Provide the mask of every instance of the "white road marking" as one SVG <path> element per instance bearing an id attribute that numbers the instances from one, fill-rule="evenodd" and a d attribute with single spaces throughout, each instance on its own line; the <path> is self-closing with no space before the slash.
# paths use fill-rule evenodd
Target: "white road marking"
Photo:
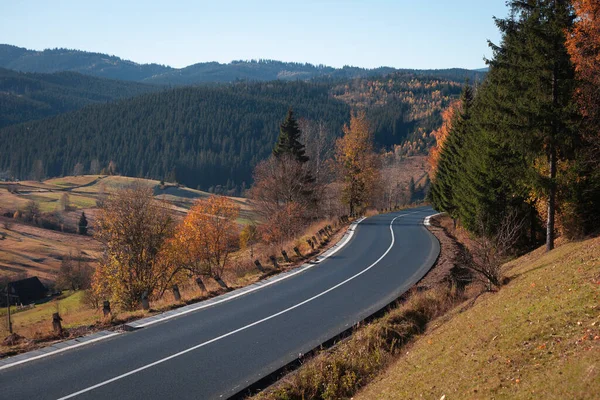
<path id="1" fill-rule="evenodd" d="M 59 349 L 46 353 L 42 354 L 18 361 L 13 362 L 13 363 L 2 366 L 0 366 L 0 370 L 1 370 L 35 360 L 60 353 L 67 350 L 73 349 L 79 347 L 115 336 L 120 334 L 123 332 L 113 332 L 113 333 L 92 339 L 67 347 Z"/>
<path id="2" fill-rule="evenodd" d="M 317 299 L 357 278 L 371 269 L 379 263 L 391 250 L 395 242 L 395 238 L 393 230 L 393 223 L 399 218 L 416 213 L 416 211 L 411 213 L 395 217 L 390 223 L 389 227 L 392 239 L 389 248 L 377 260 L 368 267 L 334 286 L 312 297 L 274 314 L 232 331 L 189 348 L 133 370 L 76 392 L 60 398 L 57 400 L 63 400 L 72 398 L 84 393 L 88 392 L 116 381 L 150 368 L 198 349 L 205 346 L 223 339 L 275 318 L 291 311 Z"/>

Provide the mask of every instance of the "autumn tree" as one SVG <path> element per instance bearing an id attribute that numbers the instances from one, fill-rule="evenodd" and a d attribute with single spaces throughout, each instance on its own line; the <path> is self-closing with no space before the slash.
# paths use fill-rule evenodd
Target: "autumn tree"
<path id="1" fill-rule="evenodd" d="M 176 271 L 172 269 L 173 265 L 161 263 L 158 256 L 171 233 L 173 223 L 168 209 L 154 199 L 152 189 L 140 185 L 136 185 L 117 192 L 106 199 L 99 211 L 96 220 L 94 236 L 105 245 L 105 255 L 100 261 L 94 277 L 94 291 L 101 293 L 107 293 L 125 309 L 133 309 L 140 303 L 143 293 L 151 297 L 164 290 L 171 282 Z"/>
<path id="2" fill-rule="evenodd" d="M 65 192 L 65 193 L 62 194 L 59 201 L 59 210 L 62 211 L 68 211 L 69 209 L 70 202 L 70 198 L 69 194 Z"/>
<path id="3" fill-rule="evenodd" d="M 581 129 L 583 142 L 578 155 L 577 173 L 570 180 L 572 189 L 570 195 L 575 213 L 578 216 L 571 225 L 579 226 L 585 233 L 595 230 L 600 223 L 600 204 L 597 200 L 600 196 L 600 44 L 600 2 L 593 0 L 573 0 L 572 3 L 577 17 L 571 30 L 567 36 L 566 45 L 574 67 L 577 80 L 577 87 L 575 93 L 578 108 L 583 118 Z"/>
<path id="4" fill-rule="evenodd" d="M 83 255 L 80 251 L 76 257 L 71 252 L 64 256 L 63 256 L 57 277 L 56 285 L 62 290 L 79 290 L 88 289 L 91 284 L 91 279 L 93 274 L 93 270 L 88 264 L 83 261 Z"/>
<path id="5" fill-rule="evenodd" d="M 260 241 L 260 237 L 259 232 L 257 226 L 253 222 L 249 224 L 245 225 L 240 234 L 240 247 L 242 250 L 249 249 L 250 253 L 250 258 L 253 259 L 254 257 L 254 246 Z"/>
<path id="6" fill-rule="evenodd" d="M 567 37 L 566 45 L 575 69 L 578 85 L 576 92 L 579 108 L 586 121 L 586 131 L 589 141 L 594 144 L 596 152 L 600 152 L 600 35 L 600 2 L 593 0 L 572 0 L 577 18 L 572 29 Z M 600 164 L 600 156 L 595 161 Z"/>
<path id="7" fill-rule="evenodd" d="M 342 199 L 349 207 L 350 214 L 353 215 L 361 209 L 369 205 L 373 194 L 380 180 L 377 156 L 374 151 L 373 144 L 373 134 L 364 110 L 351 113 L 350 123 L 343 127 L 343 136 L 337 140 L 335 154 L 336 165 L 342 176 L 344 184 Z"/>
<path id="8" fill-rule="evenodd" d="M 73 171 L 73 175 L 75 176 L 79 176 L 84 174 L 84 167 L 82 163 L 78 162 L 75 166 Z"/>
<path id="9" fill-rule="evenodd" d="M 428 161 L 431 167 L 430 177 L 433 178 L 437 171 L 441 151 L 445 144 L 449 135 L 449 133 L 452 128 L 452 122 L 458 112 L 460 112 L 461 102 L 459 101 L 453 101 L 442 113 L 442 126 L 431 133 L 435 139 L 434 145 L 430 148 L 429 152 Z"/>
<path id="10" fill-rule="evenodd" d="M 305 223 L 313 217 L 317 202 L 315 186 L 315 182 L 306 180 L 306 165 L 295 160 L 289 155 L 278 158 L 272 157 L 263 161 L 256 166 L 254 173 L 254 184 L 248 193 L 254 207 L 262 222 L 260 229 L 265 240 L 272 243 L 284 241 L 292 237 L 302 229 Z"/>
<path id="11" fill-rule="evenodd" d="M 333 155 L 335 143 L 333 138 L 329 131 L 324 121 L 315 121 L 306 119 L 302 119 L 298 122 L 301 132 L 301 139 L 305 145 L 306 153 L 309 158 L 308 162 L 310 170 L 313 174 L 317 183 L 329 183 L 327 163 Z"/>
<path id="12" fill-rule="evenodd" d="M 224 271 L 229 267 L 231 254 L 239 244 L 239 230 L 236 220 L 239 214 L 239 206 L 235 204 L 233 200 L 222 196 L 211 196 L 205 199 L 198 200 L 190 210 L 183 222 L 178 226 L 173 237 L 168 246 L 175 252 L 180 267 L 197 276 L 212 278 L 222 286 L 226 286 L 222 279 Z"/>

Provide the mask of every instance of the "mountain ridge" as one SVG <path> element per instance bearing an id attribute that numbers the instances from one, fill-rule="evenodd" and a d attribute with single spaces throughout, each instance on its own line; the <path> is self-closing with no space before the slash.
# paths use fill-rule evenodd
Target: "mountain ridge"
<path id="1" fill-rule="evenodd" d="M 338 79 L 364 78 L 370 76 L 380 76 L 395 72 L 416 72 L 420 74 L 434 74 L 438 76 L 445 71 L 462 74 L 464 79 L 479 80 L 486 74 L 480 71 L 457 68 L 422 70 L 412 69 L 402 69 L 384 66 L 372 69 L 349 66 L 338 68 L 307 63 L 287 62 L 272 60 L 235 60 L 229 63 L 221 63 L 214 61 L 197 63 L 181 68 L 176 68 L 155 63 L 141 64 L 112 55 L 63 48 L 47 49 L 40 51 L 28 49 L 7 44 L 0 44 L 0 67 L 25 72 L 49 73 L 63 71 L 71 71 L 99 77 L 166 85 L 181 85 L 234 82 L 240 80 L 260 81 L 281 80 L 305 80 L 329 78 Z"/>

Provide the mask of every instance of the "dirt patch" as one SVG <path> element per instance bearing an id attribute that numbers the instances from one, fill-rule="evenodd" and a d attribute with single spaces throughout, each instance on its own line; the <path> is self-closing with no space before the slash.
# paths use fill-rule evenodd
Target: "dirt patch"
<path id="1" fill-rule="evenodd" d="M 452 232 L 454 230 L 452 221 L 448 216 L 440 215 L 430 219 L 431 225 L 427 227 L 440 243 L 441 250 L 438 259 L 435 264 L 428 273 L 417 285 L 417 290 L 423 290 L 430 289 L 438 285 L 443 284 L 453 285 L 459 288 L 463 288 L 473 280 L 470 271 L 464 267 L 469 262 L 470 254 L 466 248 Z"/>

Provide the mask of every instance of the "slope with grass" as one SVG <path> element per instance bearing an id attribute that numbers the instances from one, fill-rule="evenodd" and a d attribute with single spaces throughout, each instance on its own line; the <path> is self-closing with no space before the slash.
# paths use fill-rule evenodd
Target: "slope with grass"
<path id="1" fill-rule="evenodd" d="M 175 218 L 183 217 L 196 200 L 210 195 L 208 193 L 180 186 L 169 184 L 161 185 L 159 181 L 118 176 L 86 175 L 50 179 L 43 182 L 27 181 L 15 183 L 0 183 L 0 215 L 6 214 L 11 215 L 18 210 L 23 210 L 31 200 L 35 201 L 42 213 L 51 214 L 51 218 L 56 219 L 59 215 L 68 231 L 74 232 L 82 212 L 86 214 L 89 224 L 89 233 L 93 233 L 93 225 L 98 207 L 97 203 L 102 197 L 133 184 L 143 185 L 153 188 L 156 199 L 164 200 L 165 206 L 170 208 Z M 88 261 L 94 261 L 101 252 L 101 244 L 89 236 L 84 236 L 46 229 L 6 217 L 0 217 L 0 234 L 6 238 L 0 242 L 0 276 L 11 276 L 15 278 L 22 275 L 37 276 L 48 283 L 54 281 L 63 257 L 71 252 L 76 255 L 81 251 Z M 243 224 L 255 218 L 252 209 L 246 198 L 231 198 L 241 208 L 238 223 Z M 64 194 L 68 194 L 69 206 L 67 210 L 60 211 L 60 199 Z"/>
<path id="2" fill-rule="evenodd" d="M 505 271 L 511 281 L 497 293 L 486 293 L 479 297 L 471 307 L 464 305 L 431 324 L 427 331 L 391 366 L 379 380 L 366 387 L 355 399 L 439 398 L 454 399 L 477 398 L 549 398 L 594 399 L 600 391 L 600 237 L 584 241 L 564 244 L 548 254 L 539 249 L 508 264 Z"/>

